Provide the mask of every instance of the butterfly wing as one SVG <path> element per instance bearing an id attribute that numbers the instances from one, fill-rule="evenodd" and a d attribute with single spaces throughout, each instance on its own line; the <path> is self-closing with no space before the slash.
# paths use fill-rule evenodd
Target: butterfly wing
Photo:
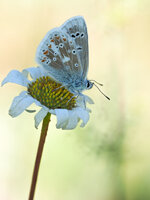
<path id="1" fill-rule="evenodd" d="M 65 32 L 74 40 L 77 51 L 79 55 L 82 69 L 82 77 L 85 78 L 86 78 L 88 69 L 89 62 L 88 49 L 88 36 L 86 24 L 84 18 L 81 16 L 78 16 L 74 17 L 65 22 L 61 27 L 61 29 Z"/>
<path id="2" fill-rule="evenodd" d="M 37 49 L 36 56 L 36 60 L 48 73 L 51 76 L 57 81 L 65 85 L 69 85 L 75 79 L 79 79 L 82 75 L 82 66 L 81 64 L 79 55 L 76 49 L 76 45 L 74 40 L 65 32 L 60 28 L 55 28 L 48 32 L 44 38 L 41 42 Z"/>

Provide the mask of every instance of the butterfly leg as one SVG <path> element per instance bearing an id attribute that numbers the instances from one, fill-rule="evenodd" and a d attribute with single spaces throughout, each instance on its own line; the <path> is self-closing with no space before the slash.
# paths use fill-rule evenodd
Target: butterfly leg
<path id="1" fill-rule="evenodd" d="M 85 96 L 81 93 L 77 93 L 79 94 L 74 94 L 67 102 L 66 104 L 68 104 L 75 96 L 77 100 L 80 95 L 83 99 L 83 104 L 85 109 L 86 109 L 86 105 Z"/>
<path id="2" fill-rule="evenodd" d="M 61 85 L 61 86 L 53 90 L 52 91 L 52 92 L 57 90 L 65 86 L 63 85 Z"/>
<path id="3" fill-rule="evenodd" d="M 75 96 L 77 98 L 79 96 L 73 95 L 67 102 L 67 105 Z"/>
<path id="4" fill-rule="evenodd" d="M 82 104 L 86 110 L 86 106 L 85 95 L 79 92 L 72 97 L 76 97 L 77 100 L 79 96 L 82 98 L 83 102 L 83 104 Z M 70 101 L 72 98 L 69 100 Z"/>

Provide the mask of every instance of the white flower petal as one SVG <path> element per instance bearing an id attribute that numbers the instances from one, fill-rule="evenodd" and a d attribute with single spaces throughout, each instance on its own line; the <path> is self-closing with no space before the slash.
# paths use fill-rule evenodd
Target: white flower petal
<path id="1" fill-rule="evenodd" d="M 34 100 L 31 96 L 27 95 L 26 91 L 22 91 L 20 95 L 15 97 L 13 100 L 12 104 L 9 110 L 9 114 L 13 117 L 17 117 L 19 115 L 29 106 L 34 102 Z"/>
<path id="2" fill-rule="evenodd" d="M 67 124 L 69 119 L 69 114 L 68 110 L 64 109 L 56 109 L 55 111 L 57 119 L 57 123 L 56 126 L 57 128 L 61 128 L 66 127 Z"/>
<path id="3" fill-rule="evenodd" d="M 43 106 L 38 100 L 34 99 L 34 103 L 38 106 L 43 107 Z"/>
<path id="4" fill-rule="evenodd" d="M 93 100 L 89 97 L 86 95 L 81 94 L 81 96 L 80 94 L 76 100 L 77 106 L 78 107 L 80 107 L 85 109 L 86 107 L 86 103 L 88 102 L 90 104 L 94 104 Z"/>
<path id="5" fill-rule="evenodd" d="M 80 126 L 83 127 L 86 125 L 89 119 L 89 114 L 88 110 L 86 110 L 82 108 L 77 108 L 76 111 L 78 118 L 79 118 L 83 121 L 82 122 Z"/>
<path id="6" fill-rule="evenodd" d="M 82 120 L 81 127 L 84 127 L 87 123 L 89 119 L 89 115 L 90 109 L 86 108 L 86 104 L 87 102 L 91 104 L 94 104 L 93 100 L 89 97 L 85 95 L 80 95 L 77 99 L 77 107 L 72 110 L 62 109 L 57 109 L 51 110 L 48 108 L 42 105 L 39 101 L 28 95 L 26 91 L 23 91 L 20 95 L 14 98 L 12 104 L 10 108 L 9 113 L 12 117 L 15 117 L 19 115 L 25 110 L 33 103 L 34 103 L 38 106 L 42 107 L 40 111 L 36 114 L 34 118 L 35 120 L 35 127 L 37 128 L 40 123 L 44 118 L 47 114 L 49 112 L 56 115 L 57 119 L 57 122 L 56 127 L 58 128 L 62 128 L 63 130 L 67 130 L 74 129 L 77 125 L 80 120 Z M 3 85 L 8 82 L 16 83 L 27 87 L 28 85 L 31 81 L 27 79 L 29 73 L 34 82 L 34 80 L 43 76 L 48 76 L 47 72 L 40 67 L 31 67 L 33 68 L 28 68 L 23 70 L 22 73 L 16 70 L 12 70 L 3 81 L 2 84 Z M 31 109 L 26 111 L 31 112 Z"/>
<path id="7" fill-rule="evenodd" d="M 75 128 L 77 126 L 79 119 L 77 114 L 75 110 L 70 110 L 68 111 L 69 113 L 69 118 L 68 122 L 66 126 L 62 127 L 62 129 L 70 130 Z"/>
<path id="8" fill-rule="evenodd" d="M 55 109 L 51 109 L 48 111 L 52 114 L 56 115 L 56 109 L 54 110 Z"/>
<path id="9" fill-rule="evenodd" d="M 46 76 L 46 74 L 44 70 L 42 68 L 38 67 L 33 67 L 25 69 L 22 71 L 22 72 L 27 78 L 30 73 L 32 79 L 35 80 L 38 78 L 43 77 L 41 76 Z"/>
<path id="10" fill-rule="evenodd" d="M 62 128 L 65 129 L 74 129 L 77 125 L 80 120 L 82 120 L 82 122 L 80 126 L 83 127 L 86 125 L 89 119 L 89 115 L 88 111 L 82 108 L 78 107 L 79 108 L 75 108 L 74 110 L 69 111 L 69 119 L 66 127 Z"/>
<path id="11" fill-rule="evenodd" d="M 94 104 L 94 102 L 89 96 L 85 95 L 84 94 L 85 101 L 89 103 L 90 104 Z"/>
<path id="12" fill-rule="evenodd" d="M 4 80 L 3 80 L 1 85 L 3 86 L 5 84 L 9 82 L 15 83 L 23 86 L 27 86 L 27 85 L 30 81 L 20 72 L 17 70 L 13 70 L 11 71 L 10 71 Z"/>
<path id="13" fill-rule="evenodd" d="M 64 131 L 64 129 L 66 130 L 70 130 L 75 128 L 80 120 L 81 119 L 83 121 L 81 125 L 81 127 L 85 126 L 85 125 L 88 121 L 89 120 L 89 116 L 88 111 L 84 110 L 86 109 L 80 108 L 76 108 L 72 110 L 61 109 L 57 109 L 55 110 L 57 118 L 57 123 L 56 127 L 58 128 L 62 128 Z"/>
<path id="14" fill-rule="evenodd" d="M 29 113 L 33 113 L 37 111 L 35 110 L 25 109 L 25 111 Z"/>
<path id="15" fill-rule="evenodd" d="M 39 112 L 35 115 L 34 120 L 35 118 L 35 128 L 38 128 L 38 126 L 40 123 L 42 121 L 49 111 L 49 109 L 44 106 L 44 107 L 41 108 Z"/>
<path id="16" fill-rule="evenodd" d="M 51 111 L 48 111 L 52 113 L 52 114 L 56 114 L 57 120 L 56 128 L 57 126 L 58 130 L 60 128 L 64 130 L 70 130 L 75 128 L 80 120 L 82 120 L 82 122 L 80 126 L 83 127 L 86 125 L 89 119 L 89 110 L 84 108 L 78 107 L 72 110 L 62 109 L 49 110 Z"/>

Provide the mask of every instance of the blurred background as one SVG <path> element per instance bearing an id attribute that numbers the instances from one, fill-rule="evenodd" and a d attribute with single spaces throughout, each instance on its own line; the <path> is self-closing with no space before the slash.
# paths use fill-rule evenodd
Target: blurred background
<path id="1" fill-rule="evenodd" d="M 35 196 L 35 200 L 110 200 L 150 200 L 150 125 L 149 121 L 150 117 L 150 108 L 149 104 L 150 100 L 149 88 L 150 82 L 150 36 L 150 0 L 144 0 L 65 0 L 18 0 L 10 1 L 0 0 L 0 25 L 1 29 L 0 34 L 0 83 L 11 69 L 21 70 L 25 68 L 37 65 L 35 61 L 35 54 L 37 46 L 48 31 L 53 28 L 59 26 L 66 20 L 73 16 L 80 15 L 84 16 L 87 24 L 89 37 L 89 59 L 90 57 L 88 78 L 96 80 L 104 84 L 102 90 L 112 99 L 109 101 L 102 96 L 96 88 L 85 92 L 87 95 L 91 96 L 95 103 L 89 106 L 92 111 L 89 122 L 85 128 L 77 128 L 71 131 L 67 131 L 57 130 L 55 126 L 56 122 L 55 116 L 52 117 L 45 146 L 40 169 Z M 41 124 L 37 131 L 34 127 L 34 113 L 32 114 L 25 112 L 17 118 L 11 118 L 8 114 L 8 110 L 14 97 L 18 95 L 24 88 L 14 84 L 8 84 L 1 88 L 0 111 L 0 199 L 5 200 L 26 200 L 28 197 L 32 174 L 40 134 Z"/>

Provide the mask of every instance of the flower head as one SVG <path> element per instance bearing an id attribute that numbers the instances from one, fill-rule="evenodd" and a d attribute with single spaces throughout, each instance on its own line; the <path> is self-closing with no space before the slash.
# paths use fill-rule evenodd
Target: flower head
<path id="1" fill-rule="evenodd" d="M 48 76 L 44 76 L 37 79 L 30 84 L 28 84 L 28 88 L 27 88 L 29 96 L 30 95 L 36 99 L 43 105 L 44 105 L 50 109 L 60 109 L 58 108 L 64 109 L 62 108 L 70 110 L 76 106 L 75 101 L 76 97 L 75 99 L 74 95 L 67 90 L 66 91 L 65 87 L 61 87 L 61 84 L 58 83 L 53 80 L 49 77 Z"/>
<path id="2" fill-rule="evenodd" d="M 23 86 L 27 88 L 26 90 L 21 92 L 19 95 L 14 98 L 11 106 L 9 110 L 9 114 L 13 117 L 17 117 L 19 115 L 25 110 L 33 103 L 41 107 L 40 111 L 35 115 L 35 127 L 37 128 L 40 123 L 44 118 L 48 112 L 57 116 L 57 123 L 55 127 L 65 129 L 71 129 L 75 128 L 80 120 L 82 120 L 81 127 L 85 126 L 89 119 L 89 114 L 90 110 L 86 108 L 86 102 L 93 103 L 92 99 L 87 96 L 82 97 L 82 96 L 77 97 L 69 91 L 66 88 L 49 77 L 43 69 L 39 67 L 33 67 L 25 69 L 21 72 L 14 70 L 10 71 L 6 78 L 3 80 L 2 85 L 3 85 L 9 82 L 15 83 Z M 33 80 L 27 79 L 29 74 Z"/>

